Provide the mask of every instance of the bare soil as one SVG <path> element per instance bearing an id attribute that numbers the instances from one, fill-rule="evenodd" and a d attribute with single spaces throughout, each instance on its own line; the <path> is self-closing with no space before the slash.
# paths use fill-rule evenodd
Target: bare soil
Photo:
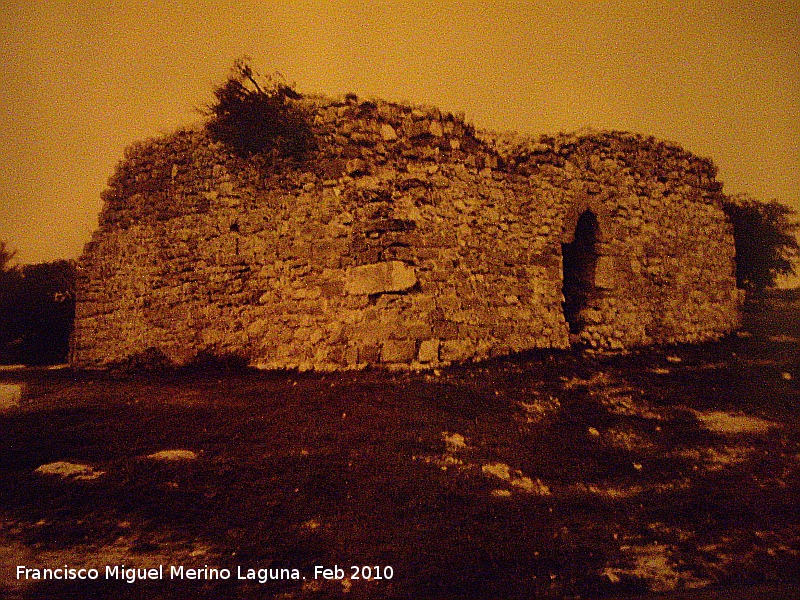
<path id="1" fill-rule="evenodd" d="M 674 598 L 800 598 L 800 305 L 797 296 L 784 295 L 747 314 L 743 332 L 717 343 L 652 349 L 611 356 L 580 352 L 538 353 L 430 373 L 363 372 L 344 374 L 261 373 L 207 369 L 166 373 L 103 373 L 45 369 L 0 372 L 0 383 L 24 386 L 20 406 L 0 411 L 0 597 L 32 599 L 101 598 L 133 599 L 280 598 Z M 98 568 L 98 581 L 17 579 L 17 566 Z M 107 564 L 164 568 L 163 580 L 129 582 L 104 576 Z M 169 566 L 230 568 L 231 579 L 170 580 Z M 300 580 L 239 580 L 236 570 L 296 568 Z M 379 566 L 382 579 L 354 579 L 352 566 Z M 315 566 L 344 569 L 342 578 L 315 578 Z"/>

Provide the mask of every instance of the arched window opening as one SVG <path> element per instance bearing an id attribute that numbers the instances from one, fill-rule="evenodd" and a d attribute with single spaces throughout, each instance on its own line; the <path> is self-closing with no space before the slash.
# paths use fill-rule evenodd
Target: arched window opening
<path id="1" fill-rule="evenodd" d="M 562 244 L 563 270 L 563 290 L 564 300 L 563 307 L 565 318 L 569 326 L 570 335 L 578 335 L 585 328 L 584 312 L 595 293 L 595 272 L 597 261 L 597 253 L 596 249 L 598 234 L 598 223 L 595 214 L 589 210 L 585 210 L 580 216 L 577 222 L 573 242 Z"/>

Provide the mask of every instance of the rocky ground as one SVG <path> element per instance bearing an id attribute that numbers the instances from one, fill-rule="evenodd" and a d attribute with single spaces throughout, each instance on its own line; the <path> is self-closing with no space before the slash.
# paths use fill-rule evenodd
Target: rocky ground
<path id="1" fill-rule="evenodd" d="M 419 374 L 388 374 L 376 371 L 334 375 L 192 371 L 156 374 L 78 372 L 54 370 L 0 372 L 7 406 L 0 415 L 0 595 L 12 598 L 548 598 L 573 597 L 796 598 L 800 581 L 800 432 L 800 303 L 787 296 L 748 314 L 745 330 L 720 343 L 655 349 L 614 356 L 573 353 L 535 353 L 506 360 Z M 97 581 L 17 579 L 17 567 L 98 569 Z M 153 568 L 163 565 L 163 579 L 126 582 L 123 568 Z M 205 579 L 212 569 L 230 569 L 230 579 Z M 169 577 L 172 567 L 184 566 L 183 579 Z M 191 567 L 202 568 L 196 581 L 186 578 Z"/>

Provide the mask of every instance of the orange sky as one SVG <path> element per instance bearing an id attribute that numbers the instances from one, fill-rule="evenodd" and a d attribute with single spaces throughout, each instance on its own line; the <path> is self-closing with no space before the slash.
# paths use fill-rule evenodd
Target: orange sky
<path id="1" fill-rule="evenodd" d="M 262 72 L 280 71 L 303 92 L 339 95 L 352 91 L 362 96 L 437 105 L 452 112 L 463 110 L 478 127 L 538 134 L 573 130 L 586 126 L 636 131 L 677 142 L 693 152 L 714 158 L 728 193 L 748 192 L 760 199 L 777 199 L 800 211 L 800 5 L 797 1 L 595 2 L 564 0 L 558 2 L 382 1 L 213 2 L 48 0 L 0 2 L 0 101 L 0 238 L 17 250 L 20 263 L 77 257 L 97 222 L 101 192 L 127 144 L 199 120 L 195 108 L 210 102 L 212 86 L 224 80 L 235 58 L 248 54 Z"/>

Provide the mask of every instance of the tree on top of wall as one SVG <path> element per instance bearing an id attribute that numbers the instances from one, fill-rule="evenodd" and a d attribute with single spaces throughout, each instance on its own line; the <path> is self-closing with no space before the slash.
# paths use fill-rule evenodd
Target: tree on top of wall
<path id="1" fill-rule="evenodd" d="M 794 233 L 800 229 L 800 224 L 791 218 L 796 214 L 791 208 L 774 200 L 769 202 L 758 201 L 746 194 L 727 196 L 723 203 L 723 208 L 733 224 L 736 254 L 737 276 L 737 286 L 753 296 L 760 296 L 765 290 L 775 287 L 778 276 L 796 274 L 795 261 L 800 255 L 800 247 Z"/>
<path id="2" fill-rule="evenodd" d="M 236 61 L 226 82 L 214 89 L 215 100 L 205 111 L 209 118 L 207 128 L 213 139 L 222 142 L 243 158 L 262 153 L 273 153 L 283 157 L 301 158 L 309 151 L 317 146 L 310 123 L 310 112 L 297 101 L 303 97 L 278 74 L 263 77 L 254 72 L 245 58 Z"/>

